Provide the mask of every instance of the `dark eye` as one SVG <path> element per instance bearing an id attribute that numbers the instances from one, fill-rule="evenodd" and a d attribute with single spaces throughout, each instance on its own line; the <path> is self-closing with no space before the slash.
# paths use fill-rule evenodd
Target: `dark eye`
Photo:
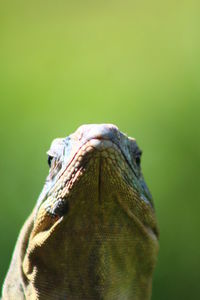
<path id="1" fill-rule="evenodd" d="M 51 167 L 51 163 L 52 163 L 53 156 L 48 155 L 48 163 L 49 167 Z"/>
<path id="2" fill-rule="evenodd" d="M 136 154 L 135 157 L 135 161 L 138 167 L 140 167 L 141 160 L 141 156 L 142 152 L 140 152 Z"/>

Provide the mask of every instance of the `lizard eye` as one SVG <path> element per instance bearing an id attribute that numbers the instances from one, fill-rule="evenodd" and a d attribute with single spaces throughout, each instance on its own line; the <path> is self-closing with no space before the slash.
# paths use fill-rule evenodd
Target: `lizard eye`
<path id="1" fill-rule="evenodd" d="M 135 156 L 135 161 L 137 166 L 140 167 L 141 162 L 141 158 L 142 152 L 138 152 Z"/>
<path id="2" fill-rule="evenodd" d="M 53 161 L 53 156 L 48 155 L 48 163 L 49 167 L 51 167 L 52 159 Z"/>
<path id="3" fill-rule="evenodd" d="M 139 165 L 140 167 L 141 160 L 140 156 L 136 156 L 135 160 L 138 167 Z"/>

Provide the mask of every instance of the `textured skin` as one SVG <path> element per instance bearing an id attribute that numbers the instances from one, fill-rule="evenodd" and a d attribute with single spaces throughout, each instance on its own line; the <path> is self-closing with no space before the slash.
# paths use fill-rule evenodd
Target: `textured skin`
<path id="1" fill-rule="evenodd" d="M 140 152 L 135 140 L 121 133 L 116 126 L 108 124 L 100 125 L 83 125 L 73 134 L 66 138 L 54 140 L 48 153 L 51 161 L 50 171 L 46 183 L 33 212 L 23 227 L 18 239 L 10 267 L 3 288 L 3 300 L 11 299 L 51 300 L 55 299 L 64 300 L 88 299 L 107 300 L 147 300 L 151 298 L 152 277 L 158 250 L 158 230 L 151 195 L 144 181 L 139 164 Z"/>

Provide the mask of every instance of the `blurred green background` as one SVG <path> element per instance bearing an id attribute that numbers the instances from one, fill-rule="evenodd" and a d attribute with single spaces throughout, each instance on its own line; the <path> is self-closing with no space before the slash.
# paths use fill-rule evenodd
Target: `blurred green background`
<path id="1" fill-rule="evenodd" d="M 197 299 L 200 294 L 200 220 L 199 216 L 200 206 L 199 188 L 200 148 L 200 2 L 195 0 L 179 1 L 130 1 L 126 0 L 106 1 L 0 1 L 0 8 L 0 144 L 0 184 L 1 188 L 0 239 L 0 283 L 2 283 L 7 269 L 18 233 L 24 221 L 32 209 L 41 190 L 48 171 L 45 153 L 53 138 L 70 134 L 82 123 L 113 123 L 130 136 L 134 136 L 143 150 L 142 168 L 148 185 L 153 194 L 160 228 L 160 251 L 153 284 L 153 300 L 186 299 Z"/>

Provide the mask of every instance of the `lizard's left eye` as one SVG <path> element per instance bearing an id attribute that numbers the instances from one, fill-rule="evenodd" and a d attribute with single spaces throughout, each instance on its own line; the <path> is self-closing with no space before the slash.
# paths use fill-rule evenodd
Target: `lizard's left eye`
<path id="1" fill-rule="evenodd" d="M 49 167 L 51 167 L 52 159 L 53 161 L 53 156 L 48 155 L 48 163 Z"/>
<path id="2" fill-rule="evenodd" d="M 135 161 L 137 166 L 140 167 L 141 160 L 141 156 L 142 152 L 138 152 L 135 156 Z"/>
<path id="3" fill-rule="evenodd" d="M 135 160 L 138 167 L 139 165 L 140 167 L 141 160 L 140 156 L 136 156 Z"/>

